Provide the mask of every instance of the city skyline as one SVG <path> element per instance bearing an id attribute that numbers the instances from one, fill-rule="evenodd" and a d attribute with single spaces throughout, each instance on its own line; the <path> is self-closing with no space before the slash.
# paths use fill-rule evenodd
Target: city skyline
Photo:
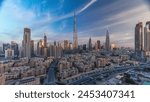
<path id="1" fill-rule="evenodd" d="M 150 0 L 79 0 L 56 0 L 0 0 L 0 23 L 1 21 L 0 30 L 0 85 L 150 85 L 150 13 L 150 7 L 149 9 Z"/>
<path id="2" fill-rule="evenodd" d="M 0 22 L 3 22 L 0 26 L 0 32 L 1 36 L 0 39 L 0 44 L 4 42 L 15 40 L 16 42 L 21 43 L 22 39 L 23 32 L 23 28 L 27 27 L 31 28 L 32 35 L 31 38 L 36 41 L 37 41 L 43 37 L 44 33 L 46 33 L 48 40 L 52 42 L 55 40 L 73 40 L 73 23 L 74 11 L 76 11 L 77 17 L 77 32 L 79 43 L 87 43 L 89 38 L 100 40 L 105 43 L 105 33 L 107 28 L 109 28 L 110 36 L 112 42 L 116 41 L 117 44 L 120 40 L 122 42 L 120 43 L 126 46 L 133 47 L 134 45 L 134 30 L 135 24 L 140 21 L 144 22 L 149 21 L 148 17 L 150 14 L 148 3 L 144 0 L 133 0 L 129 3 L 124 0 L 109 1 L 97 0 L 83 0 L 81 3 L 77 0 L 67 1 L 61 0 L 57 0 L 52 3 L 51 0 L 37 0 L 33 0 L 30 3 L 29 0 L 24 1 L 18 0 L 15 1 L 11 0 L 2 0 L 0 3 Z M 58 10 L 54 10 L 57 6 Z M 121 39 L 116 39 L 116 36 Z M 116 5 L 120 5 L 117 8 Z M 133 17 L 130 15 L 134 15 Z"/>

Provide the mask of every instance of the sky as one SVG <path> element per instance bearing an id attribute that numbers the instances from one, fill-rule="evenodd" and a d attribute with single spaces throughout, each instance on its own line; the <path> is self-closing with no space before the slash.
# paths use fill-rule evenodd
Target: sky
<path id="1" fill-rule="evenodd" d="M 144 26 L 145 22 L 150 20 L 150 3 L 149 5 L 150 0 L 0 0 L 0 44 L 8 42 L 9 43 L 12 41 L 16 41 L 17 43 L 21 43 L 23 36 L 23 29 L 26 27 L 31 28 L 31 39 L 37 41 L 43 38 L 45 32 L 49 42 L 53 42 L 55 40 L 63 43 L 63 40 L 67 40 L 72 41 L 73 39 L 73 18 L 74 12 L 76 12 L 77 18 L 77 32 L 79 44 L 87 43 L 91 36 L 93 44 L 96 40 L 100 40 L 103 44 L 105 42 L 106 30 L 109 29 L 111 43 L 115 43 L 119 46 L 132 47 L 134 46 L 134 30 L 137 23 L 142 21 Z"/>

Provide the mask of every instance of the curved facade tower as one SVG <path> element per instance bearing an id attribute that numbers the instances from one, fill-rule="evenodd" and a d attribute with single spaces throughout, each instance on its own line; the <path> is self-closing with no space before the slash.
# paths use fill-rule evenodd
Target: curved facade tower
<path id="1" fill-rule="evenodd" d="M 144 37 L 143 30 L 143 24 L 144 23 L 140 22 L 136 25 L 135 30 L 135 52 L 137 56 L 141 56 L 141 52 L 142 52 L 144 48 L 144 45 L 143 42 L 144 44 L 143 39 L 143 35 Z"/>
<path id="2" fill-rule="evenodd" d="M 146 22 L 146 24 L 144 28 L 144 50 L 146 51 L 150 51 L 150 21 L 148 22 Z"/>

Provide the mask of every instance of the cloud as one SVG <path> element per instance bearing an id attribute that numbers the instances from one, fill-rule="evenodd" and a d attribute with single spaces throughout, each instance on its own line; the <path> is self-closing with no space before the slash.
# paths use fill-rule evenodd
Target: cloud
<path id="1" fill-rule="evenodd" d="M 83 8 L 78 11 L 79 14 L 86 10 L 88 8 L 98 0 L 92 0 L 87 4 L 83 7 Z"/>
<path id="2" fill-rule="evenodd" d="M 14 19 L 22 21 L 31 20 L 35 17 L 35 13 L 33 11 L 29 10 L 27 10 L 17 4 L 18 3 L 12 0 L 7 0 L 4 2 L 3 11 L 4 12 L 8 11 L 7 12 L 6 14 L 7 14 L 12 17 L 14 17 Z"/>
<path id="3" fill-rule="evenodd" d="M 108 19 L 107 20 L 109 21 L 113 21 L 117 22 L 111 25 L 116 25 L 121 23 L 125 23 L 128 22 L 129 24 L 129 22 L 133 24 L 136 22 L 143 21 L 141 22 L 145 22 L 149 20 L 150 12 L 148 9 L 148 8 L 145 4 L 141 4 L 140 6 L 135 7 L 131 9 L 128 9 L 123 12 L 121 12 L 115 15 Z"/>
<path id="4" fill-rule="evenodd" d="M 62 22 L 59 28 L 61 32 L 62 31 L 66 28 L 67 25 L 65 20 L 63 21 Z"/>
<path id="5" fill-rule="evenodd" d="M 52 19 L 46 18 L 43 20 L 38 21 L 33 23 L 31 26 L 33 26 L 33 28 L 34 29 L 38 29 L 38 28 L 46 26 L 50 24 L 51 23 L 66 19 L 74 16 L 74 11 L 73 11 L 69 13 L 61 16 L 57 16 L 50 18 Z M 98 0 L 92 0 L 89 2 L 82 8 L 77 11 L 76 12 L 77 15 L 81 13 L 91 6 L 93 5 L 91 4 L 93 4 Z M 61 5 L 63 5 L 64 1 L 65 0 L 61 0 Z M 34 26 L 32 25 L 36 25 Z"/>

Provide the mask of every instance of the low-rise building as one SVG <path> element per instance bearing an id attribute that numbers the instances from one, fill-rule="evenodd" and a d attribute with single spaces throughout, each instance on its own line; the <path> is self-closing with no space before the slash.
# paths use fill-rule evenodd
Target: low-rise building
<path id="1" fill-rule="evenodd" d="M 105 67 L 107 63 L 107 62 L 106 58 L 98 58 L 97 61 L 96 65 L 97 63 L 97 67 Z"/>
<path id="2" fill-rule="evenodd" d="M 121 55 L 120 57 L 121 61 L 127 61 L 129 58 L 129 56 L 127 55 Z"/>
<path id="3" fill-rule="evenodd" d="M 5 85 L 5 75 L 4 74 L 0 74 L 0 85 Z"/>

